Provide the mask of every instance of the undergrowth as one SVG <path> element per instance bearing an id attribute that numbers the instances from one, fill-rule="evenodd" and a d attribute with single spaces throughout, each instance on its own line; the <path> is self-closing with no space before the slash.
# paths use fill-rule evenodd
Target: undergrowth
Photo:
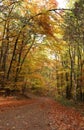
<path id="1" fill-rule="evenodd" d="M 73 99 L 69 100 L 64 97 L 58 96 L 57 96 L 56 95 L 55 100 L 59 102 L 63 105 L 69 107 L 75 107 L 76 104 L 77 103 L 72 100 Z"/>
<path id="2" fill-rule="evenodd" d="M 60 103 L 64 106 L 74 108 L 78 111 L 84 116 L 84 103 L 80 102 L 77 102 L 73 100 L 74 99 L 69 100 L 64 97 L 60 96 L 56 96 L 55 99 L 56 101 Z"/>

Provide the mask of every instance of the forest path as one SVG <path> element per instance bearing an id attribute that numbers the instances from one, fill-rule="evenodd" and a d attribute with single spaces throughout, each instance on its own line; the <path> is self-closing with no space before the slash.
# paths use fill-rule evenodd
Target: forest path
<path id="1" fill-rule="evenodd" d="M 84 130 L 84 117 L 83 117 L 77 112 L 73 109 L 68 108 L 61 105 L 53 100 L 49 98 L 43 97 L 37 97 L 39 98 L 25 100 L 21 101 L 9 100 L 8 103 L 7 102 L 3 105 L 0 105 L 0 130 Z M 5 104 L 9 104 L 7 105 Z"/>

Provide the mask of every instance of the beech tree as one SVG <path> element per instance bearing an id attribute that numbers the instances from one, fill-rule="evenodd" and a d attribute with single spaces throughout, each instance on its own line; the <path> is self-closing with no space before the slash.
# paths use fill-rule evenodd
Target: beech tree
<path id="1" fill-rule="evenodd" d="M 46 11 L 51 9 L 57 6 L 56 2 L 54 0 L 43 4 L 39 5 L 40 4 L 35 1 L 27 1 L 15 0 L 17 1 L 3 0 L 5 1 L 0 1 L 0 26 L 1 30 L 0 37 L 0 82 L 1 80 L 0 84 L 1 88 L 8 87 L 11 89 L 13 88 L 13 89 L 15 88 L 18 81 L 19 75 L 22 69 L 22 67 L 28 54 L 33 46 L 35 46 L 36 42 L 36 37 L 46 36 L 55 38 L 54 34 L 53 36 L 53 31 L 52 27 L 53 23 L 51 23 L 50 12 Z M 49 8 L 45 9 L 45 4 L 46 3 L 49 6 L 47 7 Z M 9 82 L 10 84 L 11 87 L 9 87 Z M 51 4 L 52 2 L 52 6 Z"/>
<path id="2" fill-rule="evenodd" d="M 84 9 L 83 7 L 84 5 L 82 0 L 79 0 L 79 1 L 75 3 L 74 8 L 70 11 L 66 13 L 65 17 L 64 36 L 64 40 L 67 41 L 68 45 L 67 53 L 66 53 L 68 57 L 69 58 L 67 64 L 68 62 L 67 66 L 71 67 L 70 68 L 70 83 L 67 89 L 67 94 L 68 94 L 67 96 L 69 97 L 74 96 L 75 100 L 76 99 L 84 100 L 84 95 L 83 97 L 84 89 L 83 82 L 84 78 L 83 80 L 84 58 L 84 46 L 83 42 L 84 38 L 84 31 L 82 27 L 83 27 L 84 21 L 84 15 L 83 13 Z M 66 58 L 65 60 L 67 60 Z M 70 63 L 70 66 L 69 65 Z"/>

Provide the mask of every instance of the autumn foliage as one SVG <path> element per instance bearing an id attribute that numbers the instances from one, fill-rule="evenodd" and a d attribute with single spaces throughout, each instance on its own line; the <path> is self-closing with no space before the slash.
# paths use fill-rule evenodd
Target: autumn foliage
<path id="1" fill-rule="evenodd" d="M 19 91 L 24 94 L 26 90 L 30 89 L 34 92 L 41 93 L 46 95 L 50 95 L 54 96 L 59 95 L 71 99 L 84 101 L 84 57 L 83 32 L 83 28 L 81 28 L 83 24 L 83 1 L 76 2 L 73 9 L 67 9 L 60 11 L 57 7 L 58 3 L 54 0 L 42 1 L 34 0 L 30 1 L 26 0 L 17 0 L 13 1 L 9 0 L 5 0 L 0 2 L 0 59 L 0 90 L 2 94 L 6 92 L 9 96 L 11 92 Z"/>

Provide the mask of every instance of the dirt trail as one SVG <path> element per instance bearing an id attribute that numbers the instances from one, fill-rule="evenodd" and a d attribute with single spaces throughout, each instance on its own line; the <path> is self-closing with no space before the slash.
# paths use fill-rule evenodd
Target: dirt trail
<path id="1" fill-rule="evenodd" d="M 27 100 L 25 105 L 21 105 L 20 103 L 20 106 L 16 107 L 13 105 L 15 107 L 12 107 L 12 106 L 8 108 L 6 105 L 5 108 L 6 109 L 1 109 L 0 114 L 0 130 L 50 130 L 49 125 L 48 115 L 48 111 L 50 106 L 48 106 L 47 101 L 49 99 L 45 99 L 41 98 L 37 100 L 35 98 L 35 102 L 34 99 L 32 103 L 32 99 L 30 104 L 29 100 L 28 102 Z M 11 102 L 7 103 L 10 104 L 10 103 Z M 6 108 L 6 106 L 7 107 L 7 111 Z M 29 102 L 28 104 L 26 103 Z M 18 104 L 17 102 L 16 104 Z M 8 106 L 10 106 L 9 104 Z"/>
<path id="2" fill-rule="evenodd" d="M 79 113 L 72 109 L 64 107 L 58 103 L 54 101 L 51 99 L 43 97 L 38 98 L 25 100 L 21 101 L 17 101 L 13 100 L 10 102 L 10 99 L 8 105 L 1 105 L 0 108 L 0 130 L 84 130 L 84 117 L 82 117 Z M 7 100 L 5 104 L 6 104 L 8 100 Z"/>

